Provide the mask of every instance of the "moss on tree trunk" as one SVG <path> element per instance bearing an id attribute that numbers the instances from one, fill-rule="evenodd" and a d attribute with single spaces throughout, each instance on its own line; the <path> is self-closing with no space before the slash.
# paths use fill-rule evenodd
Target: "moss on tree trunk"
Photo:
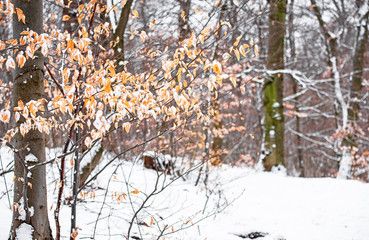
<path id="1" fill-rule="evenodd" d="M 264 125 L 264 135 L 263 148 L 267 154 L 263 160 L 265 169 L 269 171 L 273 166 L 281 164 L 284 165 L 284 128 L 283 105 L 283 74 L 274 74 L 264 80 L 264 87 L 263 91 L 264 97 L 264 110 L 265 114 Z M 267 68 L 270 70 L 284 69 L 284 48 L 285 26 L 286 2 L 285 0 L 270 0 L 269 30 Z"/>

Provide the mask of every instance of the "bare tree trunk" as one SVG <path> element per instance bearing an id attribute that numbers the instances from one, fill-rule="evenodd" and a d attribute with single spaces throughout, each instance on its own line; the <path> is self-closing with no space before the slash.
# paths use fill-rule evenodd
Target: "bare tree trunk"
<path id="1" fill-rule="evenodd" d="M 74 167 L 73 178 L 72 187 L 73 199 L 71 203 L 71 227 L 70 234 L 71 232 L 70 240 L 74 240 L 76 238 L 72 235 L 74 235 L 76 231 L 77 210 L 77 208 L 78 190 L 79 184 L 79 171 L 80 161 L 79 157 L 79 153 L 78 149 L 75 153 L 74 162 Z M 77 126 L 75 137 L 75 141 L 78 142 L 80 136 L 79 132 L 79 128 Z"/>
<path id="2" fill-rule="evenodd" d="M 326 49 L 328 57 L 328 65 L 332 70 L 334 65 L 337 67 L 338 66 L 337 62 L 338 60 L 337 55 L 338 57 L 338 49 L 337 36 L 330 33 L 327 28 L 327 24 L 324 22 L 320 9 L 319 9 L 315 0 L 311 0 L 311 4 L 312 4 L 315 15 L 317 18 L 320 27 L 326 41 Z M 335 97 L 334 107 L 334 111 L 336 116 L 336 126 L 337 130 L 339 128 L 338 115 L 338 105 L 339 103 L 337 97 Z M 335 78 L 334 73 L 335 75 L 334 71 L 331 71 L 331 78 L 333 79 Z M 339 76 L 338 74 L 338 79 L 336 80 L 339 80 Z M 335 62 L 332 61 L 334 60 Z"/>
<path id="3" fill-rule="evenodd" d="M 354 156 L 352 156 L 352 150 L 357 146 L 356 139 L 357 128 L 356 123 L 359 118 L 359 114 L 360 108 L 359 104 L 360 100 L 360 91 L 362 88 L 362 82 L 364 63 L 364 54 L 366 49 L 366 45 L 368 40 L 368 26 L 369 10 L 366 10 L 366 12 L 360 11 L 358 22 L 357 30 L 356 45 L 354 54 L 353 59 L 353 72 L 351 81 L 351 85 L 350 100 L 348 108 L 348 118 L 349 124 L 348 135 L 344 137 L 343 144 L 343 157 L 341 161 L 337 177 L 342 178 L 346 178 L 351 177 L 352 163 Z M 364 0 L 358 2 L 358 9 L 362 8 L 366 4 Z"/>
<path id="4" fill-rule="evenodd" d="M 338 66 L 338 56 L 337 37 L 332 35 L 327 29 L 326 24 L 323 20 L 322 15 L 319 8 L 318 8 L 315 0 L 311 0 L 313 8 L 321 29 L 326 39 L 327 44 L 326 47 L 328 55 L 328 66 L 332 69 L 331 76 L 334 80 L 335 100 L 338 104 L 335 104 L 336 122 L 337 129 L 342 128 L 343 131 L 346 131 L 348 127 L 348 121 L 355 119 L 354 109 L 359 106 L 352 102 L 348 104 L 344 100 L 340 84 L 340 76 Z M 363 59 L 368 32 L 367 33 L 368 11 L 366 10 L 362 16 L 359 16 L 360 25 L 358 27 L 357 43 L 353 59 L 354 70 L 354 74 L 352 78 L 351 93 L 351 99 L 356 99 L 361 88 L 361 82 L 363 66 Z M 341 154 L 338 154 L 339 165 L 338 174 L 338 178 L 348 178 L 351 174 L 351 165 L 353 157 L 350 148 L 355 145 L 350 142 L 349 137 L 345 136 L 344 140 L 338 144 L 342 148 L 337 151 Z M 342 118 L 342 125 L 338 125 L 338 111 L 336 105 L 341 106 Z M 358 7 L 365 6 L 366 2 L 365 0 L 358 2 Z M 363 11 L 359 11 L 359 13 L 363 13 Z"/>
<path id="5" fill-rule="evenodd" d="M 284 127 L 283 104 L 283 74 L 275 74 L 264 79 L 264 87 L 263 91 L 264 95 L 264 109 L 265 113 L 264 126 L 264 135 L 263 148 L 265 156 L 263 160 L 264 166 L 267 171 L 271 170 L 272 167 L 280 164 L 284 165 Z M 282 69 L 284 68 L 284 48 L 285 26 L 286 0 L 270 0 L 269 26 L 268 49 L 267 68 L 271 70 Z"/>
<path id="6" fill-rule="evenodd" d="M 118 25 L 114 34 L 113 39 L 118 41 L 115 47 L 114 48 L 114 53 L 117 63 L 118 66 L 124 62 L 124 35 L 125 31 L 129 18 L 131 7 L 133 0 L 127 0 L 121 12 L 121 14 L 119 20 Z M 119 67 L 117 70 L 121 70 Z"/>
<path id="7" fill-rule="evenodd" d="M 11 231 L 11 239 L 17 238 L 17 231 L 21 225 L 23 228 L 25 223 L 33 228 L 33 239 L 52 239 L 48 216 L 46 178 L 46 173 L 45 166 L 39 167 L 29 170 L 33 165 L 41 163 L 46 160 L 45 151 L 45 136 L 37 130 L 32 130 L 24 136 L 18 133 L 15 137 L 15 147 L 17 150 L 14 157 L 15 164 L 14 199 L 14 204 L 18 204 L 18 209 L 14 209 Z M 14 77 L 13 105 L 17 105 L 19 100 L 25 103 L 43 98 L 44 94 L 44 72 L 43 74 L 44 59 L 41 53 L 37 51 L 34 59 L 29 59 L 22 69 L 17 68 Z M 24 24 L 17 19 L 16 15 L 13 16 L 13 35 L 14 39 L 19 39 L 22 31 L 30 29 L 40 34 L 43 32 L 43 0 L 26 1 L 22 0 L 14 0 L 14 7 L 22 10 L 25 15 L 26 23 Z M 26 119 L 22 118 L 16 123 L 18 128 Z M 25 217 L 19 213 L 25 211 Z"/>
<path id="8" fill-rule="evenodd" d="M 359 104 L 360 92 L 362 88 L 362 82 L 364 63 L 364 54 L 366 50 L 366 45 L 368 40 L 368 36 L 369 32 L 368 33 L 369 10 L 367 10 L 364 16 L 360 16 L 359 22 L 359 26 L 357 26 L 357 36 L 356 41 L 357 41 L 354 55 L 353 60 L 353 73 L 351 83 L 350 103 L 349 110 L 349 120 L 354 122 L 358 120 L 359 116 L 359 111 L 360 109 Z M 362 4 L 359 8 L 364 4 L 364 0 L 361 0 Z"/>
<path id="9" fill-rule="evenodd" d="M 289 0 L 288 13 L 288 37 L 290 52 L 290 58 L 289 62 L 293 64 L 291 67 L 295 67 L 294 61 L 296 57 L 296 51 L 294 33 L 293 25 L 294 15 L 293 11 L 294 5 L 294 0 Z M 296 138 L 297 152 L 297 168 L 300 172 L 300 177 L 304 177 L 305 176 L 304 171 L 304 166 L 303 157 L 301 136 L 297 134 Z M 294 107 L 294 108 L 297 113 L 299 112 L 299 98 L 297 94 L 299 92 L 299 88 L 297 83 L 295 79 L 291 75 L 292 85 L 292 89 L 293 95 L 297 96 L 293 99 Z M 295 118 L 296 123 L 295 128 L 296 132 L 301 132 L 300 122 L 300 118 L 299 115 L 296 115 Z"/>
<path id="10" fill-rule="evenodd" d="M 82 171 L 80 175 L 79 186 L 80 187 L 82 187 L 90 175 L 92 173 L 99 163 L 102 157 L 104 149 L 103 144 L 102 142 L 101 144 L 96 152 L 95 152 L 93 157 L 91 161 L 87 165 L 82 168 Z"/>
<path id="11" fill-rule="evenodd" d="M 118 24 L 114 34 L 113 39 L 115 40 L 120 39 L 114 49 L 115 58 L 119 67 L 119 63 L 124 61 L 124 34 L 128 21 L 132 3 L 133 3 L 133 0 L 128 0 L 124 6 L 121 13 Z M 82 168 L 82 172 L 79 177 L 79 182 L 76 186 L 82 187 L 90 175 L 100 162 L 102 156 L 105 149 L 102 142 L 100 146 L 96 152 L 90 163 L 89 163 L 84 167 Z M 122 71 L 122 68 L 118 67 L 118 71 Z M 145 134 L 144 138 L 147 136 Z M 146 118 L 144 121 L 146 122 Z"/>
<path id="12" fill-rule="evenodd" d="M 178 15 L 179 28 L 180 32 L 179 37 L 179 41 L 181 42 L 189 36 L 191 32 L 191 30 L 188 24 L 188 21 L 190 12 L 191 4 L 191 0 L 177 0 L 178 3 L 179 1 L 180 6 L 180 10 L 182 10 L 181 14 Z"/>

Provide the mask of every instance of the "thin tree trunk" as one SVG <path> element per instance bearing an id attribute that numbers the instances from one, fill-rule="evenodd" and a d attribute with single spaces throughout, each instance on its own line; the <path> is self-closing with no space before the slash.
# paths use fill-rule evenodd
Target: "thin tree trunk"
<path id="1" fill-rule="evenodd" d="M 293 12 L 294 4 L 294 0 L 289 0 L 288 26 L 289 38 L 288 36 L 289 42 L 291 55 L 290 57 L 290 61 L 295 67 L 294 61 L 296 57 L 295 39 L 293 33 L 294 35 L 293 26 L 294 15 Z M 297 153 L 297 160 L 298 168 L 300 172 L 300 177 L 304 177 L 305 176 L 304 172 L 304 168 L 303 155 L 301 143 L 301 136 L 297 135 L 296 137 Z M 298 98 L 297 94 L 299 91 L 298 85 L 295 79 L 291 75 L 292 81 L 292 87 L 293 93 L 296 97 L 294 100 L 294 108 L 297 113 L 299 112 L 299 96 Z M 296 125 L 296 132 L 301 132 L 300 122 L 300 118 L 297 114 L 295 117 Z"/>
<path id="2" fill-rule="evenodd" d="M 80 175 L 79 187 L 82 187 L 90 175 L 97 166 L 99 163 L 102 157 L 104 149 L 103 144 L 102 142 L 100 146 L 101 147 L 99 147 L 91 161 L 87 165 L 82 168 L 82 172 Z"/>
<path id="3" fill-rule="evenodd" d="M 18 133 L 15 137 L 15 147 L 18 152 L 14 155 L 15 168 L 14 172 L 15 176 L 14 187 L 14 204 L 18 204 L 18 209 L 13 211 L 13 217 L 11 231 L 11 238 L 16 240 L 18 227 L 26 223 L 33 228 L 33 239 L 52 239 L 48 216 L 46 178 L 46 173 L 45 166 L 37 167 L 30 171 L 29 168 L 46 160 L 45 149 L 45 136 L 37 130 L 32 130 L 24 136 Z M 44 94 L 44 72 L 43 74 L 44 59 L 41 53 L 37 51 L 34 59 L 29 59 L 22 69 L 17 68 L 14 75 L 13 105 L 16 106 L 19 100 L 25 103 L 43 98 Z M 14 0 L 14 7 L 22 10 L 25 15 L 26 22 L 25 24 L 17 19 L 16 15 L 13 16 L 13 35 L 14 39 L 19 39 L 22 31 L 30 29 L 40 34 L 43 32 L 43 0 L 26 1 L 22 0 Z M 18 128 L 26 119 L 22 118 L 16 123 Z M 20 214 L 21 210 L 25 211 L 25 219 Z"/>
<path id="4" fill-rule="evenodd" d="M 74 240 L 76 238 L 72 235 L 78 230 L 76 230 L 77 210 L 78 189 L 79 185 L 79 169 L 80 161 L 79 157 L 79 153 L 78 149 L 75 153 L 74 161 L 74 165 L 73 180 L 72 185 L 73 199 L 71 203 L 71 231 L 70 229 L 71 235 L 70 240 Z M 76 127 L 75 141 L 78 142 L 80 136 L 79 131 L 79 127 Z"/>
<path id="5" fill-rule="evenodd" d="M 349 178 L 351 174 L 352 163 L 354 156 L 352 156 L 352 151 L 357 145 L 356 138 L 356 134 L 357 122 L 359 118 L 359 114 L 360 108 L 359 104 L 360 102 L 360 92 L 362 88 L 362 82 L 364 63 L 364 55 L 366 48 L 366 44 L 368 40 L 368 25 L 369 11 L 367 10 L 363 15 L 359 16 L 359 23 L 357 29 L 356 45 L 353 60 L 353 72 L 351 81 L 351 85 L 350 100 L 348 108 L 348 116 L 349 126 L 348 135 L 344 137 L 343 144 L 343 150 L 344 152 L 341 160 L 337 178 Z M 366 2 L 362 0 L 358 6 L 359 10 Z"/>
<path id="6" fill-rule="evenodd" d="M 312 3 L 314 13 L 317 18 L 319 25 L 324 36 L 326 41 L 325 40 L 326 49 L 328 57 L 328 61 L 327 62 L 329 67 L 332 69 L 330 78 L 334 79 L 335 77 L 335 73 L 333 72 L 333 68 L 334 64 L 337 68 L 338 66 L 337 61 L 338 59 L 338 51 L 337 36 L 331 34 L 328 30 L 322 16 L 320 9 L 319 9 L 315 0 L 311 0 L 311 5 Z M 338 105 L 339 103 L 337 97 L 334 100 L 334 110 L 336 117 L 335 122 L 336 120 L 336 126 L 337 130 L 339 128 L 338 115 Z M 333 60 L 337 62 L 331 62 L 333 61 Z M 337 89 L 334 90 L 337 92 Z M 338 74 L 338 78 L 339 80 L 339 76 Z"/>
<path id="7" fill-rule="evenodd" d="M 340 77 L 338 67 L 338 55 L 337 38 L 331 35 L 326 26 L 315 0 L 310 0 L 314 7 L 313 8 L 322 31 L 326 39 L 327 45 L 326 47 L 328 55 L 328 66 L 332 69 L 331 76 L 334 79 L 335 97 L 336 102 L 340 105 L 342 112 L 342 126 L 338 125 L 338 113 L 336 105 L 335 107 L 337 129 L 341 127 L 345 132 L 347 129 L 349 120 L 355 119 L 355 109 L 358 105 L 354 103 L 347 104 L 344 100 L 340 84 Z M 363 66 L 363 56 L 368 35 L 367 28 L 368 14 L 367 10 L 359 20 L 360 24 L 364 24 L 364 26 L 358 26 L 358 30 L 357 43 L 353 59 L 354 71 L 351 88 L 351 95 L 352 99 L 357 99 L 357 95 L 361 88 L 361 82 Z M 352 159 L 351 146 L 354 146 L 352 141 L 346 136 L 344 140 L 340 144 L 343 148 L 343 149 L 338 157 L 339 166 L 337 178 L 346 178 L 350 176 Z M 359 8 L 365 4 L 367 4 L 365 0 L 362 0 L 358 5 Z"/>
<path id="8" fill-rule="evenodd" d="M 117 44 L 114 48 L 114 52 L 115 58 L 117 62 L 117 66 L 121 66 L 122 63 L 123 65 L 124 59 L 124 35 L 127 24 L 129 19 L 129 15 L 131 10 L 131 6 L 133 2 L 133 0 L 127 0 L 121 12 L 121 14 L 119 20 L 118 25 L 114 34 L 113 38 L 115 41 L 118 40 Z M 122 68 L 118 68 L 119 71 Z"/>
<path id="9" fill-rule="evenodd" d="M 115 40 L 119 39 L 118 43 L 114 48 L 114 56 L 119 66 L 119 63 L 124 61 L 124 34 L 128 21 L 132 3 L 133 3 L 133 0 L 128 0 L 124 6 L 121 13 L 117 28 L 116 29 L 113 38 Z M 79 177 L 79 182 L 77 186 L 82 187 L 94 169 L 96 168 L 100 161 L 105 148 L 102 142 L 99 148 L 92 159 L 90 163 L 83 168 L 82 167 L 82 172 Z M 122 68 L 118 67 L 117 71 L 122 71 Z"/>
<path id="10" fill-rule="evenodd" d="M 358 120 L 360 107 L 359 108 L 360 98 L 360 92 L 362 88 L 362 83 L 364 64 L 364 54 L 366 50 L 366 45 L 368 41 L 368 37 L 369 31 L 368 33 L 369 10 L 362 16 L 360 16 L 359 24 L 357 27 L 357 41 L 354 55 L 353 60 L 353 73 L 351 83 L 350 103 L 349 108 L 349 120 L 353 123 Z M 359 8 L 365 4 L 365 0 L 361 0 L 362 4 Z"/>
<path id="11" fill-rule="evenodd" d="M 182 11 L 178 16 L 179 28 L 180 32 L 179 36 L 179 40 L 181 43 L 184 39 L 188 38 L 191 32 L 191 30 L 188 24 L 188 21 L 190 12 L 191 4 L 191 0 L 177 0 L 178 3 L 179 1 L 180 6 L 180 10 L 182 10 Z"/>

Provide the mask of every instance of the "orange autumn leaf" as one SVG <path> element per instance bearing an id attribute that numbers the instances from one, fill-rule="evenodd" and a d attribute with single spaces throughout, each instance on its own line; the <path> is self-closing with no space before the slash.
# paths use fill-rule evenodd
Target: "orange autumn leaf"
<path id="1" fill-rule="evenodd" d="M 155 26 L 156 20 L 155 18 L 150 24 L 149 28 L 150 26 L 150 30 L 151 29 Z"/>
<path id="2" fill-rule="evenodd" d="M 10 111 L 6 109 L 2 109 L 4 110 L 1 110 L 0 115 L 0 120 L 4 123 L 8 123 L 10 120 Z"/>
<path id="3" fill-rule="evenodd" d="M 92 146 L 92 141 L 90 137 L 87 137 L 84 142 L 86 146 L 87 148 L 88 146 L 88 148 Z"/>
<path id="4" fill-rule="evenodd" d="M 6 46 L 4 42 L 0 40 L 0 50 L 1 50 L 5 49 L 5 45 Z"/>
<path id="5" fill-rule="evenodd" d="M 240 60 L 240 51 L 239 53 L 238 49 L 234 49 L 234 52 L 237 58 L 237 60 Z"/>
<path id="6" fill-rule="evenodd" d="M 257 46 L 256 44 L 254 48 L 255 56 L 259 56 L 259 50 L 258 45 Z"/>
<path id="7" fill-rule="evenodd" d="M 24 65 L 26 61 L 26 59 L 23 53 L 23 51 L 22 51 L 17 55 L 16 60 L 20 68 L 22 68 Z"/>
<path id="8" fill-rule="evenodd" d="M 131 41 L 134 37 L 138 32 L 136 29 L 131 35 L 129 38 Z"/>
<path id="9" fill-rule="evenodd" d="M 82 5 L 79 5 L 78 9 L 78 13 L 80 13 L 84 8 L 85 7 L 84 4 L 80 4 Z"/>
<path id="10" fill-rule="evenodd" d="M 17 39 L 12 39 L 5 42 L 8 44 L 15 45 L 19 42 L 18 41 Z"/>
<path id="11" fill-rule="evenodd" d="M 127 131 L 125 132 L 129 133 L 131 125 L 130 123 L 123 123 L 123 128 Z"/>
<path id="12" fill-rule="evenodd" d="M 37 108 L 34 103 L 33 100 L 31 103 L 30 101 L 29 110 L 29 111 L 31 115 L 31 117 L 35 117 L 36 116 Z"/>
<path id="13" fill-rule="evenodd" d="M 109 93 L 113 90 L 112 89 L 111 86 L 110 81 L 106 86 L 104 90 L 104 92 Z"/>
<path id="14" fill-rule="evenodd" d="M 29 46 L 26 47 L 26 56 L 29 58 L 33 59 L 35 49 L 34 48 L 34 47 L 29 45 Z"/>
<path id="15" fill-rule="evenodd" d="M 72 239 L 76 239 L 76 238 L 78 235 L 78 231 L 73 230 L 72 234 L 71 232 L 71 237 Z"/>
<path id="16" fill-rule="evenodd" d="M 64 15 L 62 19 L 62 21 L 66 21 L 70 19 L 70 16 L 66 15 Z"/>
<path id="17" fill-rule="evenodd" d="M 25 16 L 22 10 L 18 8 L 16 8 L 16 12 L 18 17 L 18 21 L 21 21 L 21 19 L 24 25 L 25 23 Z"/>
<path id="18" fill-rule="evenodd" d="M 231 81 L 234 87 L 238 86 L 237 85 L 236 80 L 234 77 L 230 77 L 230 81 Z"/>
<path id="19" fill-rule="evenodd" d="M 73 49 L 74 47 L 74 43 L 72 39 L 69 39 L 68 42 L 67 48 L 69 49 Z"/>
<path id="20" fill-rule="evenodd" d="M 222 70 L 221 64 L 217 61 L 215 60 L 213 63 L 213 72 L 220 74 L 221 74 Z"/>
<path id="21" fill-rule="evenodd" d="M 130 192 L 133 194 L 137 194 L 141 192 L 137 190 L 136 190 Z"/>
<path id="22" fill-rule="evenodd" d="M 239 46 L 238 45 L 242 37 L 242 35 L 238 37 L 237 38 L 233 45 L 235 46 Z"/>
<path id="23" fill-rule="evenodd" d="M 139 18 L 139 15 L 137 11 L 136 10 L 132 10 L 132 14 L 133 14 L 135 18 Z"/>
<path id="24" fill-rule="evenodd" d="M 154 220 L 152 216 L 149 218 L 151 218 L 150 222 L 150 226 L 154 225 L 153 224 L 153 222 Z"/>
<path id="25" fill-rule="evenodd" d="M 23 35 L 20 39 L 20 45 L 22 46 L 26 44 L 26 39 Z"/>
<path id="26" fill-rule="evenodd" d="M 12 57 L 8 56 L 8 58 L 6 62 L 6 68 L 8 72 L 10 69 L 15 69 L 15 63 Z"/>
<path id="27" fill-rule="evenodd" d="M 48 53 L 48 47 L 45 41 L 41 46 L 41 53 L 46 57 Z"/>
<path id="28" fill-rule="evenodd" d="M 244 56 L 245 58 L 246 54 L 250 51 L 249 49 L 249 45 L 247 44 L 245 44 L 241 46 L 240 47 L 239 49 L 243 57 Z"/>

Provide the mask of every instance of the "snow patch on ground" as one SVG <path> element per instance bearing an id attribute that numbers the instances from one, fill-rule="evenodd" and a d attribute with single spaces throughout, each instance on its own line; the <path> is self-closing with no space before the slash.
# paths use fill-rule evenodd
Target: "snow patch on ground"
<path id="1" fill-rule="evenodd" d="M 188 240 L 209 239 L 241 240 L 241 236 L 256 233 L 266 233 L 257 240 L 325 240 L 329 239 L 340 240 L 360 240 L 367 239 L 369 235 L 369 184 L 356 181 L 327 178 L 298 178 L 286 176 L 283 168 L 276 169 L 274 173 L 258 172 L 253 169 L 223 165 L 219 168 L 211 168 L 207 187 L 203 184 L 204 176 L 202 176 L 199 186 L 194 186 L 199 170 L 197 169 L 184 179 L 180 178 L 170 185 L 159 194 L 153 196 L 138 216 L 139 230 L 136 224 L 132 229 L 131 236 L 138 236 L 144 239 L 157 239 L 158 233 L 169 223 L 165 239 L 184 239 Z M 147 195 L 153 191 L 158 174 L 153 170 L 144 168 L 141 160 L 130 162 L 120 159 L 107 168 L 87 190 L 85 197 L 80 196 L 77 212 L 77 226 L 80 227 L 78 238 L 82 239 L 95 237 L 95 239 L 124 239 L 133 215 Z M 6 193 L 4 178 L 0 177 L 0 211 L 2 215 L 0 222 L 0 239 L 7 239 L 10 227 L 12 214 Z M 48 175 L 49 207 L 54 206 L 49 214 L 50 224 L 55 234 L 55 224 L 53 216 L 58 187 L 53 180 L 58 178 L 58 168 L 53 164 L 47 168 Z M 65 200 L 60 213 L 63 238 L 69 239 L 70 219 L 70 208 Z M 11 151 L 1 148 L 1 158 L 5 167 L 12 162 L 13 156 Z M 72 172 L 67 160 L 66 179 L 66 187 L 63 199 L 71 195 L 69 176 Z M 160 187 L 170 182 L 173 176 L 161 175 L 159 183 Z M 7 190 L 12 189 L 12 174 L 6 174 Z M 24 225 L 19 231 L 30 236 L 31 226 Z M 113 157 L 105 153 L 102 165 L 97 167 L 96 172 Z M 211 214 L 217 208 L 222 210 L 218 215 Z M 182 231 L 176 232 L 180 227 L 190 227 Z M 52 158 L 55 154 L 51 151 L 47 156 Z M 151 226 L 151 217 L 155 220 Z M 229 206 L 223 209 L 224 204 Z"/>

